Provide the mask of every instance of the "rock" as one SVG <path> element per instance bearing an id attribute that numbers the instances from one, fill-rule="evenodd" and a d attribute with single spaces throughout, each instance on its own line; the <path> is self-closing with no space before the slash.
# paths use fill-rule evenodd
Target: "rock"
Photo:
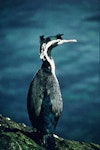
<path id="1" fill-rule="evenodd" d="M 29 127 L 22 123 L 17 123 L 11 120 L 10 118 L 4 117 L 1 114 L 0 117 L 0 150 L 44 150 L 46 149 L 36 143 L 33 139 L 33 134 L 36 132 L 34 131 L 33 131 L 31 127 Z M 100 150 L 100 145 L 92 143 L 89 144 L 87 143 L 75 141 L 66 140 L 62 138 L 55 135 L 54 134 L 55 142 L 55 150 Z"/>

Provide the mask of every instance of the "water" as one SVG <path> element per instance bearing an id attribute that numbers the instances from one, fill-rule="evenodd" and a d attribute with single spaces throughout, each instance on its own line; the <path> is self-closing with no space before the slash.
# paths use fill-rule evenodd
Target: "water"
<path id="1" fill-rule="evenodd" d="M 5 0 L 5 1 L 0 2 L 0 113 L 18 122 L 23 122 L 30 125 L 30 122 L 28 117 L 26 105 L 28 88 L 33 76 L 40 67 L 41 63 L 39 56 L 39 36 L 44 35 L 48 36 L 51 35 L 55 35 L 59 33 L 64 33 L 64 38 L 69 39 L 74 38 L 79 41 L 76 43 L 71 43 L 65 44 L 54 49 L 52 55 L 55 61 L 56 65 L 56 73 L 59 80 L 63 98 L 64 106 L 63 112 L 56 129 L 56 134 L 68 139 L 90 142 L 100 143 L 100 129 L 99 131 L 100 123 L 100 113 L 99 76 L 99 30 L 100 10 L 99 12 L 100 0 L 85 0 L 83 1 L 65 0 L 62 2 L 59 0 L 43 1 L 37 0 L 36 2 L 32 1 L 24 0 L 16 0 L 18 1 L 8 0 L 10 1 Z"/>

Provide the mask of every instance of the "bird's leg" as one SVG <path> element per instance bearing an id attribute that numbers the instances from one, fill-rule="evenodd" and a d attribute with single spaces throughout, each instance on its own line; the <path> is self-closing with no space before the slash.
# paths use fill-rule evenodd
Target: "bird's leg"
<path id="1" fill-rule="evenodd" d="M 47 135 L 43 135 L 43 137 L 41 143 L 42 146 L 46 147 L 46 150 L 54 150 L 55 148 L 55 142 L 54 138 L 52 134 L 45 134 Z"/>

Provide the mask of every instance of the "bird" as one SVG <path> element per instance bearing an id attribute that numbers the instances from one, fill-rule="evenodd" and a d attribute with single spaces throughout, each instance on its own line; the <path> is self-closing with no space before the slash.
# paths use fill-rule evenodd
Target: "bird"
<path id="1" fill-rule="evenodd" d="M 41 67 L 35 75 L 32 80 L 29 87 L 27 99 L 27 108 L 30 121 L 33 127 L 36 131 L 36 134 L 38 138 L 38 142 L 49 150 L 54 150 L 55 143 L 54 142 L 54 137 L 53 135 L 57 124 L 62 112 L 63 108 L 63 104 L 61 92 L 60 87 L 58 80 L 56 76 L 55 69 L 55 64 L 53 59 L 51 56 L 51 52 L 55 46 L 56 47 L 64 43 L 71 42 L 76 42 L 76 40 L 75 39 L 69 40 L 63 40 L 62 37 L 63 34 L 58 34 L 54 36 L 50 36 L 45 38 L 44 35 L 40 36 L 40 59 L 42 60 L 42 64 Z"/>

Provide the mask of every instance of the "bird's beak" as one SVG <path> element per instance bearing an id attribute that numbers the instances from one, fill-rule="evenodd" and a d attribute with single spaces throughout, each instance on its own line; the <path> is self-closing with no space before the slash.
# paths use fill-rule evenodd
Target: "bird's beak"
<path id="1" fill-rule="evenodd" d="M 64 39 L 57 39 L 55 40 L 49 41 L 46 45 L 46 49 L 47 49 L 52 46 L 52 48 L 53 48 L 64 43 L 73 42 L 77 42 L 77 40 L 75 39 L 66 40 Z"/>
<path id="2" fill-rule="evenodd" d="M 75 39 L 66 40 L 62 39 L 58 39 L 60 40 L 57 42 L 57 45 L 60 45 L 64 43 L 73 42 L 77 42 L 77 40 Z"/>

